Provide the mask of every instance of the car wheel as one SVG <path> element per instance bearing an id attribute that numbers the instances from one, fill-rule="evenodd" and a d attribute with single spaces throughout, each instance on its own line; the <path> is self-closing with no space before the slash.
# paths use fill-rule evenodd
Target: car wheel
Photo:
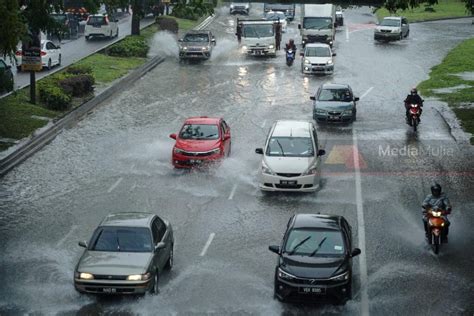
<path id="1" fill-rule="evenodd" d="M 109 36 L 110 40 L 113 36 L 113 33 L 111 29 Z"/>
<path id="2" fill-rule="evenodd" d="M 399 38 L 399 40 L 402 40 L 403 38 L 403 32 L 401 32 Z"/>
<path id="3" fill-rule="evenodd" d="M 406 39 L 409 35 L 410 31 L 408 30 L 405 36 Z"/>
<path id="4" fill-rule="evenodd" d="M 17 72 L 21 72 L 21 65 L 16 67 L 17 68 Z"/>
<path id="5" fill-rule="evenodd" d="M 158 271 L 156 271 L 153 278 L 154 278 L 152 287 L 151 288 L 150 293 L 155 295 L 159 293 L 159 275 Z"/>
<path id="6" fill-rule="evenodd" d="M 52 64 L 51 59 L 48 60 L 47 69 L 50 70 L 52 66 Z"/>
<path id="7" fill-rule="evenodd" d="M 119 36 L 119 30 L 118 27 L 115 35 L 115 37 L 117 37 Z"/>
<path id="8" fill-rule="evenodd" d="M 357 117 L 356 113 L 358 112 L 354 111 L 353 112 L 352 121 L 355 122 L 356 120 L 356 115 Z"/>
<path id="9" fill-rule="evenodd" d="M 85 36 L 86 41 L 88 41 L 90 38 L 90 36 Z"/>
<path id="10" fill-rule="evenodd" d="M 231 143 L 229 143 L 229 147 L 227 155 L 229 157 L 231 154 Z"/>
<path id="11" fill-rule="evenodd" d="M 165 267 L 167 268 L 165 269 L 171 270 L 173 266 L 174 262 L 174 245 L 172 244 L 171 246 L 170 255 L 167 262 Z"/>
<path id="12" fill-rule="evenodd" d="M 61 66 L 61 53 L 58 58 L 58 66 Z"/>

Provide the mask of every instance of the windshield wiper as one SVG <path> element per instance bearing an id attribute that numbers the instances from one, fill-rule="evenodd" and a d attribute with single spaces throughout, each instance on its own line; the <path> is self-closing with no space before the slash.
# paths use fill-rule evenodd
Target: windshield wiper
<path id="1" fill-rule="evenodd" d="M 279 146 L 281 150 L 282 155 L 285 156 L 285 153 L 282 146 L 279 141 L 280 140 L 276 140 L 276 141 Z"/>
<path id="2" fill-rule="evenodd" d="M 208 135 L 204 138 L 208 138 L 217 136 L 217 134 L 210 134 L 212 135 Z"/>
<path id="3" fill-rule="evenodd" d="M 296 245 L 295 246 L 289 253 L 289 255 L 293 255 L 298 248 L 311 238 L 311 236 L 308 236 Z"/>
<path id="4" fill-rule="evenodd" d="M 118 248 L 117 246 L 117 249 L 119 253 L 120 251 L 120 245 L 118 236 L 116 233 L 116 239 Z"/>
<path id="5" fill-rule="evenodd" d="M 319 250 L 320 248 L 327 238 L 328 237 L 324 237 L 321 241 L 318 246 L 310 255 L 310 257 L 314 256 Z"/>

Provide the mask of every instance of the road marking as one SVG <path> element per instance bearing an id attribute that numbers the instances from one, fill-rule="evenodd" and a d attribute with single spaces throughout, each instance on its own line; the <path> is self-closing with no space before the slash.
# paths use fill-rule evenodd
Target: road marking
<path id="1" fill-rule="evenodd" d="M 346 28 L 346 42 L 349 42 L 349 29 L 347 25 Z"/>
<path id="2" fill-rule="evenodd" d="M 237 184 L 234 184 L 234 185 L 228 198 L 228 200 L 232 200 L 236 190 L 237 186 Z"/>
<path id="3" fill-rule="evenodd" d="M 215 236 L 215 233 L 211 233 L 201 253 L 200 254 L 201 257 L 203 257 L 206 253 L 211 243 Z"/>
<path id="4" fill-rule="evenodd" d="M 68 233 L 60 240 L 58 242 L 56 245 L 56 248 L 58 248 L 64 244 L 64 243 L 69 237 L 78 227 L 78 225 L 73 225 Z"/>
<path id="5" fill-rule="evenodd" d="M 368 95 L 373 89 L 375 87 L 371 87 L 359 98 L 361 99 Z"/>
<path id="6" fill-rule="evenodd" d="M 369 315 L 368 292 L 367 288 L 368 284 L 367 267 L 366 255 L 365 234 L 365 227 L 362 196 L 361 185 L 360 165 L 359 158 L 357 135 L 355 129 L 353 132 L 353 141 L 354 149 L 353 153 L 354 165 L 355 180 L 356 196 L 357 214 L 358 224 L 358 235 L 359 247 L 361 250 L 361 254 L 359 257 L 359 261 L 361 284 L 361 315 Z"/>
<path id="7" fill-rule="evenodd" d="M 264 120 L 261 125 L 261 127 L 262 129 L 265 125 L 266 124 L 266 120 Z"/>
<path id="8" fill-rule="evenodd" d="M 137 186 L 137 182 L 135 182 L 132 186 L 130 190 L 130 191 L 134 191 L 135 190 Z"/>
<path id="9" fill-rule="evenodd" d="M 122 182 L 123 178 L 122 177 L 120 178 L 109 188 L 107 192 L 110 193 Z"/>

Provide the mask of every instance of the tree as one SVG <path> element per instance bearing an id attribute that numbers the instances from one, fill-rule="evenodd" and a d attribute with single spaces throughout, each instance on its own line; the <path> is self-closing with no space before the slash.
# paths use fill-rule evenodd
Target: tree
<path id="1" fill-rule="evenodd" d="M 0 55 L 4 57 L 8 56 L 12 57 L 16 50 L 18 42 L 22 38 L 26 35 L 27 31 L 26 25 L 20 14 L 20 10 L 18 0 L 2 0 L 0 3 Z"/>
<path id="2" fill-rule="evenodd" d="M 131 35 L 140 35 L 140 21 L 143 16 L 144 16 L 143 5 L 143 0 L 131 0 L 132 12 L 133 12 L 132 16 L 131 31 Z"/>
<path id="3" fill-rule="evenodd" d="M 474 15 L 474 0 L 464 0 L 466 4 L 465 3 L 466 10 L 470 15 Z"/>

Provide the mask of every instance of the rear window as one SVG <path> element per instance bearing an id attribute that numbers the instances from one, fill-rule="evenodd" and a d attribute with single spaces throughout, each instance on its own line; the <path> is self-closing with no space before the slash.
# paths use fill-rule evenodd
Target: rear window
<path id="1" fill-rule="evenodd" d="M 102 16 L 90 16 L 88 21 L 87 24 L 90 25 L 105 25 L 106 23 L 106 18 Z"/>

